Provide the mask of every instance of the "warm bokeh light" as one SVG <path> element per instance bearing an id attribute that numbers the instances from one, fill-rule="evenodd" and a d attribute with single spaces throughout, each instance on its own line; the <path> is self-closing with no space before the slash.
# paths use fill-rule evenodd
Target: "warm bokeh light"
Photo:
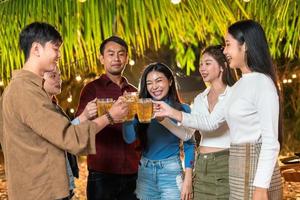
<path id="1" fill-rule="evenodd" d="M 82 79 L 80 75 L 77 75 L 75 79 L 76 79 L 76 81 L 80 82 Z"/>
<path id="2" fill-rule="evenodd" d="M 133 66 L 135 63 L 135 61 L 131 59 L 129 62 L 129 65 Z"/>
<path id="3" fill-rule="evenodd" d="M 180 0 L 171 0 L 171 3 L 176 4 L 178 4 L 182 1 Z"/>
<path id="4" fill-rule="evenodd" d="M 68 103 L 72 102 L 72 96 L 70 96 L 67 98 L 67 102 L 70 102 Z"/>
<path id="5" fill-rule="evenodd" d="M 298 77 L 297 76 L 296 74 L 292 74 L 292 78 L 294 79 Z"/>
<path id="6" fill-rule="evenodd" d="M 287 79 L 284 79 L 283 82 L 285 84 L 288 82 Z"/>
<path id="7" fill-rule="evenodd" d="M 70 110 L 70 114 L 71 112 L 73 114 L 75 111 L 72 107 Z"/>
<path id="8" fill-rule="evenodd" d="M 287 81 L 288 83 L 292 83 L 292 79 L 288 79 Z"/>

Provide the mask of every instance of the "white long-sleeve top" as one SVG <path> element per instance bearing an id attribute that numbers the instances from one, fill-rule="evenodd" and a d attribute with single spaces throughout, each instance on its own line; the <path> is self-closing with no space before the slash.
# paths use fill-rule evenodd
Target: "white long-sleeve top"
<path id="1" fill-rule="evenodd" d="M 200 129 L 201 139 L 200 146 L 210 147 L 223 148 L 229 148 L 230 146 L 230 140 L 229 129 L 226 122 L 224 122 L 219 128 L 213 131 L 201 131 Z M 209 106 L 207 97 L 210 90 L 210 86 L 203 91 L 203 92 L 196 96 L 192 109 L 192 114 L 210 115 L 209 109 Z M 219 95 L 218 100 L 218 101 L 215 106 L 216 106 L 221 103 L 220 102 L 224 100 L 225 96 L 229 93 L 226 91 L 230 90 L 230 87 L 226 87 L 225 91 L 221 94 Z M 214 112 L 214 110 L 211 111 Z"/>
<path id="2" fill-rule="evenodd" d="M 180 123 L 176 123 L 169 118 L 164 118 L 163 120 L 159 122 L 161 124 L 166 127 L 169 131 L 179 138 L 184 141 L 187 141 L 193 137 L 195 130 L 181 125 Z"/>
<path id="3" fill-rule="evenodd" d="M 256 141 L 262 136 L 262 144 L 256 173 L 253 185 L 257 187 L 269 188 L 271 179 L 279 151 L 278 133 L 279 99 L 275 86 L 271 78 L 261 73 L 255 72 L 251 73 L 243 74 L 242 78 L 233 86 L 228 96 L 218 105 L 214 107 L 215 112 L 212 112 L 209 117 L 201 115 L 183 114 L 182 124 L 189 127 L 198 129 L 209 130 L 211 131 L 217 128 L 226 120 L 230 130 L 231 142 L 235 144 L 251 143 Z"/>

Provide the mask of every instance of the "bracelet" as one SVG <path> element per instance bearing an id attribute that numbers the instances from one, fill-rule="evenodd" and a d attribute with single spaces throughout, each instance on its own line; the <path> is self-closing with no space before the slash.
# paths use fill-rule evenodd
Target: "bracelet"
<path id="1" fill-rule="evenodd" d="M 114 121 L 110 113 L 107 111 L 105 114 L 105 115 L 107 118 L 110 124 L 113 125 L 114 123 Z"/>

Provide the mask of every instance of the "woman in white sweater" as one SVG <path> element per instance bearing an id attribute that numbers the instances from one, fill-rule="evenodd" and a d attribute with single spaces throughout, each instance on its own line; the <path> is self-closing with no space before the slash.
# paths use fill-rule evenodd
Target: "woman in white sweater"
<path id="1" fill-rule="evenodd" d="M 182 122 L 184 126 L 195 128 L 206 131 L 210 131 L 217 128 L 226 120 L 230 130 L 231 145 L 230 149 L 229 168 L 230 199 L 277 200 L 282 199 L 282 185 L 277 160 L 280 147 L 281 124 L 280 115 L 279 93 L 275 71 L 273 67 L 265 34 L 260 24 L 252 20 L 247 20 L 234 23 L 228 28 L 228 32 L 225 36 L 225 47 L 224 52 L 229 62 L 231 68 L 240 69 L 242 73 L 242 77 L 232 88 L 229 95 L 219 105 L 215 106 L 214 111 L 208 116 L 182 113 L 170 108 L 162 102 L 157 103 L 160 109 L 156 112 L 156 116 L 168 116 Z"/>
<path id="2" fill-rule="evenodd" d="M 195 168 L 194 195 L 194 199 L 229 199 L 229 184 L 228 165 L 230 141 L 229 130 L 226 122 L 213 132 L 200 131 L 201 135 L 200 147 L 199 148 L 200 153 L 197 160 Z M 195 98 L 191 114 L 204 114 L 208 115 L 214 111 L 214 107 L 224 100 L 227 95 L 230 88 L 235 82 L 235 79 L 230 70 L 221 45 L 209 46 L 203 51 L 200 62 L 199 71 L 203 79 L 209 86 Z"/>

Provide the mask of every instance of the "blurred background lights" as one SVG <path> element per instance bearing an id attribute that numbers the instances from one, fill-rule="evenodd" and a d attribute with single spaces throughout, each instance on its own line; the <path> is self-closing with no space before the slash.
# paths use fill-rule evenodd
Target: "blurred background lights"
<path id="1" fill-rule="evenodd" d="M 182 1 L 180 0 L 171 0 L 171 3 L 176 4 L 178 4 Z"/>
<path id="2" fill-rule="evenodd" d="M 71 112 L 73 114 L 75 111 L 72 107 L 70 110 L 70 114 Z"/>
<path id="3" fill-rule="evenodd" d="M 292 74 L 292 78 L 294 79 L 298 77 L 297 76 L 296 74 Z"/>
<path id="4" fill-rule="evenodd" d="M 133 66 L 135 63 L 135 61 L 131 59 L 129 62 L 129 65 Z"/>
<path id="5" fill-rule="evenodd" d="M 75 79 L 76 79 L 76 81 L 80 82 L 82 79 L 80 75 L 77 75 Z"/>
<path id="6" fill-rule="evenodd" d="M 70 102 L 68 103 L 72 102 L 72 96 L 71 95 L 67 98 L 67 102 Z"/>

